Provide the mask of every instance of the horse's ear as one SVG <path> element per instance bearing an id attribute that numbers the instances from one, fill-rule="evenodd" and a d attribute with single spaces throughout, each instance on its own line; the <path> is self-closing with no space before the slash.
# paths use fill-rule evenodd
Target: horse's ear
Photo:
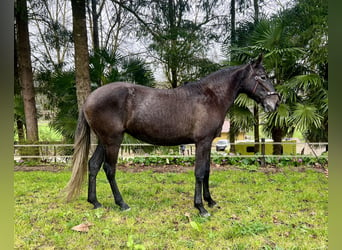
<path id="1" fill-rule="evenodd" d="M 253 66 L 255 68 L 259 66 L 262 62 L 263 58 L 263 54 L 259 54 L 258 58 L 256 59 L 251 60 L 250 62 L 251 66 Z"/>
<path id="2" fill-rule="evenodd" d="M 255 66 L 256 65 L 262 64 L 261 63 L 263 59 L 263 55 L 261 52 L 255 62 Z"/>

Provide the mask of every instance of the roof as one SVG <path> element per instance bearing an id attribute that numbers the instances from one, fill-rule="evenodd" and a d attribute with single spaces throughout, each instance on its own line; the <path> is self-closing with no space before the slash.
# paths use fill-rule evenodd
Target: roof
<path id="1" fill-rule="evenodd" d="M 220 132 L 227 133 L 228 133 L 230 129 L 230 121 L 229 120 L 225 120 L 222 127 L 222 131 Z"/>

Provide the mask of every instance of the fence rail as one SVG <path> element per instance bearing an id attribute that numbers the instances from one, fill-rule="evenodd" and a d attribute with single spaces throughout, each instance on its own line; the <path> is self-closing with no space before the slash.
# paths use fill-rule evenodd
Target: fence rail
<path id="1" fill-rule="evenodd" d="M 243 157 L 248 158 L 257 156 L 262 157 L 275 158 L 273 157 L 282 158 L 289 157 L 296 158 L 305 157 L 328 158 L 328 154 L 325 154 L 328 143 L 326 142 L 313 143 L 297 142 L 289 142 L 285 141 L 280 143 L 270 142 L 266 142 L 256 143 L 252 142 L 234 143 L 230 143 L 229 148 L 233 145 L 243 145 L 260 144 L 261 148 L 271 144 L 293 145 L 295 148 L 295 153 L 288 154 L 286 152 L 281 155 L 273 155 L 260 152 L 257 154 L 246 154 L 242 153 L 236 154 L 230 154 L 225 151 L 216 151 L 216 147 L 213 143 L 212 147 L 212 154 L 216 156 Z M 14 161 L 20 161 L 32 159 L 39 159 L 46 162 L 67 162 L 72 158 L 73 148 L 74 144 L 37 144 L 31 145 L 14 144 Z M 165 147 L 157 146 L 149 144 L 122 144 L 119 153 L 119 158 L 124 159 L 131 159 L 137 157 L 158 157 L 162 158 L 173 157 L 195 157 L 195 144 L 186 144 L 183 152 L 179 146 Z M 39 154 L 30 154 L 32 148 L 38 148 Z M 96 144 L 91 144 L 91 151 L 94 151 Z"/>

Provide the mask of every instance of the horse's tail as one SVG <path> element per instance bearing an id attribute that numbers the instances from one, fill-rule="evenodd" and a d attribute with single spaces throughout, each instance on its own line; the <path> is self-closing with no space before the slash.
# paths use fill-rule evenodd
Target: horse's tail
<path id="1" fill-rule="evenodd" d="M 80 194 L 82 184 L 85 178 L 87 171 L 88 159 L 90 144 L 90 128 L 85 118 L 83 111 L 80 111 L 75 137 L 74 151 L 72 161 L 72 174 L 70 179 L 67 185 L 65 190 L 67 194 L 66 195 L 66 201 L 70 201 L 75 198 Z"/>

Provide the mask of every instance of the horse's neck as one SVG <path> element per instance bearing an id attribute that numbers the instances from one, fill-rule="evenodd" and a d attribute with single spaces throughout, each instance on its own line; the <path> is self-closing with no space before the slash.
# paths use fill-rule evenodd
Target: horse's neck
<path id="1" fill-rule="evenodd" d="M 241 79 L 234 75 L 239 73 L 237 72 L 225 72 L 215 81 L 209 81 L 206 85 L 207 88 L 209 88 L 214 92 L 217 97 L 218 102 L 224 107 L 225 111 L 227 111 L 234 101 L 240 92 L 240 87 Z"/>

